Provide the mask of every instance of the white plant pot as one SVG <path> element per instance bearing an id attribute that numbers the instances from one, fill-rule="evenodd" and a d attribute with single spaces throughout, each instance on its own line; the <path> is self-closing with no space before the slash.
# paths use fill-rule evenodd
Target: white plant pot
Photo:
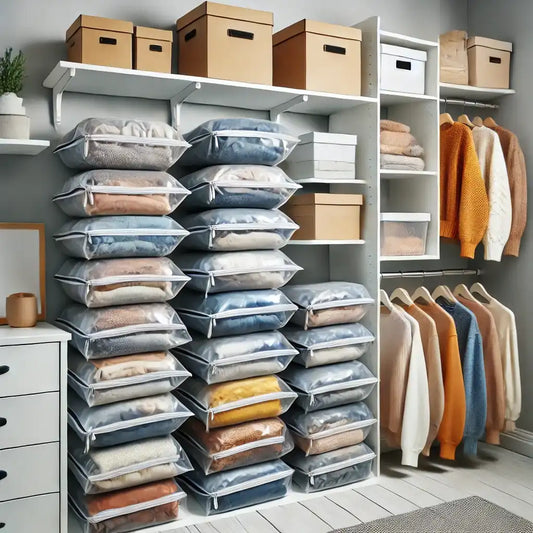
<path id="1" fill-rule="evenodd" d="M 22 104 L 23 104 L 23 99 L 18 97 L 15 93 L 9 92 L 0 95 L 0 115 L 25 115 L 26 111 Z"/>
<path id="2" fill-rule="evenodd" d="M 0 115 L 0 138 L 7 139 L 30 139 L 30 118 L 22 115 Z"/>

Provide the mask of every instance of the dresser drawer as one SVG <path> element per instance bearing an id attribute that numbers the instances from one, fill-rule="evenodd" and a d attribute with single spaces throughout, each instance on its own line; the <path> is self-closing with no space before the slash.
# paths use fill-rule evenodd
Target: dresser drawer
<path id="1" fill-rule="evenodd" d="M 59 390 L 60 362 L 59 343 L 7 346 L 0 347 L 0 397 L 57 391 Z"/>
<path id="2" fill-rule="evenodd" d="M 60 529 L 60 519 L 59 494 L 50 494 L 0 503 L 0 524 L 4 524 L 0 531 L 3 533 L 58 533 Z"/>
<path id="3" fill-rule="evenodd" d="M 58 441 L 60 428 L 59 413 L 60 408 L 59 392 L 6 398 L 0 398 L 0 449 L 21 446 L 25 446 L 42 443 Z"/>
<path id="4" fill-rule="evenodd" d="M 0 452 L 0 501 L 37 495 L 59 491 L 59 442 L 39 445 L 7 449 Z"/>

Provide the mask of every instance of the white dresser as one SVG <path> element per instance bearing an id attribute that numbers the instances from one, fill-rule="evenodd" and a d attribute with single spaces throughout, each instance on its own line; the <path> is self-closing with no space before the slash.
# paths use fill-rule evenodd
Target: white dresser
<path id="1" fill-rule="evenodd" d="M 0 327 L 0 533 L 67 533 L 67 527 L 67 341 L 71 338 L 69 334 L 49 324 L 39 323 L 35 328 L 16 328 Z"/>

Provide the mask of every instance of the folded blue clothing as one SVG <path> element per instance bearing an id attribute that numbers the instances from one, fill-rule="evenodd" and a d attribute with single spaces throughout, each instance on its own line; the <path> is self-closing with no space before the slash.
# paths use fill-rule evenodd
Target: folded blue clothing
<path id="1" fill-rule="evenodd" d="M 180 161 L 182 165 L 199 167 L 213 165 L 265 165 L 274 166 L 285 160 L 299 142 L 298 138 L 292 135 L 286 127 L 278 123 L 265 120 L 245 118 L 224 118 L 207 121 L 183 136 L 192 145 L 185 153 Z"/>
<path id="2" fill-rule="evenodd" d="M 65 254 L 73 257 L 85 259 L 101 259 L 125 257 L 161 257 L 169 255 L 189 233 L 170 217 L 162 216 L 107 216 L 73 220 L 63 225 L 54 238 Z"/>
<path id="3" fill-rule="evenodd" d="M 207 338 L 231 335 L 237 335 L 279 329 L 285 325 L 297 308 L 278 289 L 266 290 L 237 291 L 210 295 L 204 298 L 202 294 L 189 291 L 182 291 L 172 303 L 187 327 L 204 334 Z"/>

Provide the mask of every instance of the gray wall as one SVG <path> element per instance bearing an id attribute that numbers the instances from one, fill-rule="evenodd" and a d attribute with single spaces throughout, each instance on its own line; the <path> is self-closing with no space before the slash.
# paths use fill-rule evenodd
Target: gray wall
<path id="1" fill-rule="evenodd" d="M 531 93 L 533 66 L 533 34 L 531 30 L 531 20 L 533 20 L 533 2 L 529 0 L 514 0 L 510 2 L 503 2 L 496 0 L 469 0 L 468 7 L 469 35 L 480 35 L 513 42 L 514 46 L 511 71 L 511 86 L 517 91 L 516 95 L 502 98 L 500 102 L 501 106 L 498 111 L 490 113 L 498 123 L 514 132 L 519 136 L 529 170 L 528 195 L 533 200 L 533 146 L 531 141 L 533 118 L 533 107 L 531 101 Z M 531 284 L 531 276 L 533 261 L 533 228 L 530 223 L 524 235 L 519 258 L 504 258 L 501 264 L 487 263 L 479 260 L 478 265 L 485 270 L 484 281 L 488 291 L 515 311 L 519 335 L 520 360 L 522 377 L 523 408 L 519 423 L 519 427 L 533 432 L 533 411 L 530 407 L 533 403 L 533 389 L 530 384 L 533 374 L 533 359 L 530 355 L 533 302 L 533 292 Z"/>

